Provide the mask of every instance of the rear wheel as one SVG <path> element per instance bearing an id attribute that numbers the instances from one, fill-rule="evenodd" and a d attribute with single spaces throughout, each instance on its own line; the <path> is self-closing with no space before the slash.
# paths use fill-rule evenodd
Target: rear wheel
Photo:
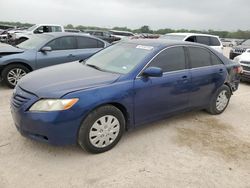
<path id="1" fill-rule="evenodd" d="M 218 89 L 216 93 L 212 99 L 209 108 L 206 110 L 210 113 L 214 115 L 219 114 L 220 114 L 225 110 L 228 105 L 231 96 L 231 92 L 228 86 L 224 85 L 222 87 Z"/>
<path id="2" fill-rule="evenodd" d="M 80 128 L 78 136 L 78 142 L 81 147 L 88 151 L 92 153 L 99 153 L 107 151 L 114 147 L 117 144 L 121 137 L 125 129 L 125 120 L 122 112 L 117 108 L 111 105 L 107 105 L 99 108 L 90 113 L 83 122 Z"/>
<path id="3" fill-rule="evenodd" d="M 4 84 L 5 84 L 11 88 L 14 88 L 20 79 L 27 74 L 27 73 L 31 71 L 26 67 L 24 65 L 18 64 L 12 64 L 14 65 L 9 65 L 3 69 L 2 74 L 2 76 Z"/>

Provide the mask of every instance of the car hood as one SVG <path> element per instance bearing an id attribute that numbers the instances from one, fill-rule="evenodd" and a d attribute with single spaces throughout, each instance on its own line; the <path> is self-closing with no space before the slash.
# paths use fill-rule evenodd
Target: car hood
<path id="1" fill-rule="evenodd" d="M 248 52 L 243 52 L 245 53 L 240 54 L 242 55 L 236 56 L 234 60 L 240 63 L 241 62 L 245 62 L 243 61 L 248 62 L 250 62 L 250 53 Z"/>
<path id="2" fill-rule="evenodd" d="M 0 43 L 0 56 L 13 54 L 25 52 L 23 51 L 25 50 L 17 48 L 8 44 Z"/>
<path id="3" fill-rule="evenodd" d="M 109 84 L 114 82 L 121 76 L 118 74 L 100 71 L 90 67 L 78 62 L 68 63 L 64 64 L 41 69 L 28 74 L 19 81 L 18 86 L 27 91 L 36 95 L 40 98 L 59 98 L 70 92 L 96 87 L 102 85 Z"/>

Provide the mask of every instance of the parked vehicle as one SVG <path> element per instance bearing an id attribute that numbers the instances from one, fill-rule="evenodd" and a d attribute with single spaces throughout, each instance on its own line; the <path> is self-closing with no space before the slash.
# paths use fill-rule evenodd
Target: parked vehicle
<path id="1" fill-rule="evenodd" d="M 52 32 L 64 32 L 64 30 L 63 26 L 54 24 L 36 24 L 26 30 L 12 30 L 8 32 L 9 36 L 9 40 L 15 42 L 15 44 L 19 44 L 24 41 L 28 39 L 34 34 L 38 34 Z"/>
<path id="2" fill-rule="evenodd" d="M 125 37 L 129 37 L 136 36 L 131 32 L 125 31 L 111 30 L 109 31 L 112 35 L 113 36 L 119 39 L 121 39 Z"/>
<path id="3" fill-rule="evenodd" d="M 65 32 L 80 33 L 81 33 L 81 31 L 77 29 L 64 29 Z"/>
<path id="4" fill-rule="evenodd" d="M 169 33 L 171 34 L 166 34 L 160 37 L 161 38 L 171 40 L 179 40 L 183 41 L 194 42 L 210 46 L 211 47 L 221 53 L 223 53 L 223 46 L 218 36 L 204 34 L 190 33 Z"/>
<path id="5" fill-rule="evenodd" d="M 112 43 L 112 42 L 120 40 L 121 39 L 112 35 L 111 34 L 110 32 L 98 30 L 85 30 L 86 33 L 90 33 L 89 34 L 101 39 L 106 41 L 110 43 Z"/>
<path id="6" fill-rule="evenodd" d="M 7 44 L 0 45 L 0 74 L 5 84 L 12 88 L 16 85 L 19 79 L 31 71 L 44 67 L 88 58 L 90 56 L 109 44 L 104 41 L 87 35 L 72 33 L 60 32 L 62 33 L 50 33 L 30 36 L 30 39 L 20 44 L 15 47 Z"/>
<path id="7" fill-rule="evenodd" d="M 235 57 L 234 60 L 235 61 L 241 64 L 241 65 L 243 69 L 243 71 L 241 75 L 241 79 L 242 81 L 246 81 L 250 82 L 250 49 L 248 49 L 240 55 Z"/>
<path id="8" fill-rule="evenodd" d="M 250 49 L 250 39 L 246 40 L 239 45 L 233 48 L 231 49 L 233 50 L 231 50 L 229 55 L 230 59 L 234 59 L 236 56 L 240 55 L 246 51 L 246 49 Z"/>
<path id="9" fill-rule="evenodd" d="M 232 41 L 228 39 L 221 38 L 220 40 L 221 40 L 223 47 L 233 47 L 234 46 L 233 41 Z"/>
<path id="10" fill-rule="evenodd" d="M 194 43 L 178 42 L 173 42 L 157 39 L 140 39 L 119 43 L 108 47 L 92 56 L 83 63 L 75 62 L 43 69 L 31 73 L 21 79 L 14 91 L 11 101 L 11 112 L 16 126 L 22 135 L 33 139 L 56 145 L 74 144 L 78 143 L 83 148 L 90 152 L 97 153 L 106 151 L 115 146 L 120 139 L 124 131 L 152 121 L 158 120 L 174 114 L 195 109 L 205 109 L 212 114 L 220 114 L 226 109 L 232 93 L 238 89 L 240 64 L 231 61 L 216 51 L 204 45 Z"/>

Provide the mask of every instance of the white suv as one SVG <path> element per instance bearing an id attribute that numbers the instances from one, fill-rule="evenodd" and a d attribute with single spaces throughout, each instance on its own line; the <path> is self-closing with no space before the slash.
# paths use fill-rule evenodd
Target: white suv
<path id="1" fill-rule="evenodd" d="M 33 34 L 38 34 L 50 32 L 64 32 L 64 30 L 63 26 L 54 24 L 36 24 L 26 30 L 12 30 L 8 32 L 9 38 L 10 36 L 9 40 L 14 41 L 16 41 L 16 44 L 20 43 L 30 38 L 28 37 Z"/>
<path id="2" fill-rule="evenodd" d="M 204 44 L 209 46 L 221 53 L 223 53 L 223 47 L 222 43 L 219 38 L 218 36 L 210 35 L 206 34 L 188 33 L 169 33 L 164 35 L 160 37 L 164 39 L 177 40 L 186 41 L 190 42 L 194 42 Z"/>

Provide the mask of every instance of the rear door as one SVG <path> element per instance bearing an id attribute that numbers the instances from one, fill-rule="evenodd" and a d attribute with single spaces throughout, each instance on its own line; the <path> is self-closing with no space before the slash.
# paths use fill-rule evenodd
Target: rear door
<path id="1" fill-rule="evenodd" d="M 44 52 L 38 51 L 37 54 L 37 68 L 40 68 L 55 65 L 63 63 L 71 62 L 75 60 L 77 60 L 77 55 L 76 57 L 75 52 L 77 48 L 76 38 L 73 36 L 66 36 L 64 37 L 56 38 L 44 46 L 47 46 L 51 47 L 52 51 Z"/>
<path id="2" fill-rule="evenodd" d="M 205 106 L 209 103 L 214 92 L 222 85 L 223 85 L 227 75 L 227 71 L 225 66 L 217 56 L 215 55 L 209 50 L 205 48 L 199 47 L 186 47 L 188 48 L 189 58 L 189 66 L 191 67 L 192 87 L 192 91 L 190 95 L 190 103 L 191 107 L 200 107 Z"/>
<path id="3" fill-rule="evenodd" d="M 185 52 L 183 47 L 179 46 L 180 47 L 173 47 L 166 49 L 159 54 L 153 59 L 149 65 L 149 67 L 157 67 L 162 68 L 164 73 L 162 77 L 152 77 L 146 78 L 142 76 L 137 77 L 134 82 L 135 96 L 134 100 L 135 108 L 135 124 L 140 124 L 152 120 L 157 119 L 167 114 L 186 109 L 188 107 L 189 99 L 189 92 L 191 77 L 189 70 L 187 69 Z"/>

